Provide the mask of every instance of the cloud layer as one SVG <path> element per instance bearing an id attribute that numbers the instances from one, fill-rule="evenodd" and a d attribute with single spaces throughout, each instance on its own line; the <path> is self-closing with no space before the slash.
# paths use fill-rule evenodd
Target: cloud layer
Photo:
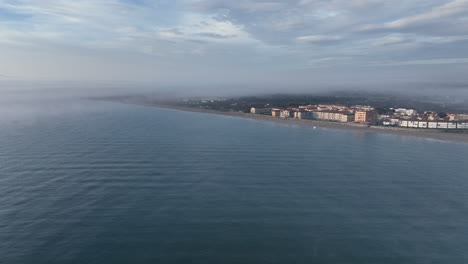
<path id="1" fill-rule="evenodd" d="M 236 1 L 226 0 L 83 0 L 79 1 L 57 0 L 2 0 L 0 4 L 0 48 L 3 52 L 0 67 L 0 74 L 7 76 L 20 76 L 24 79 L 79 80 L 117 80 L 159 82 L 166 84 L 202 85 L 206 83 L 228 84 L 243 83 L 279 83 L 305 87 L 314 83 L 323 84 L 337 82 L 367 85 L 382 82 L 428 81 L 468 81 L 461 72 L 468 70 L 468 0 L 240 0 Z"/>

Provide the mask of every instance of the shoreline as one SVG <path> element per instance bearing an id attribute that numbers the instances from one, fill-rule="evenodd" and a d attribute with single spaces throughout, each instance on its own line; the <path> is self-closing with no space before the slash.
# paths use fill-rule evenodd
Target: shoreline
<path id="1" fill-rule="evenodd" d="M 255 114 L 239 112 L 226 112 L 208 109 L 202 109 L 173 105 L 158 103 L 133 102 L 131 101 L 106 99 L 99 99 L 101 100 L 151 107 L 170 109 L 188 112 L 193 112 L 211 114 L 235 117 L 271 122 L 286 124 L 290 124 L 311 127 L 345 130 L 390 134 L 439 140 L 444 141 L 459 142 L 468 143 L 468 133 L 452 133 L 443 131 L 431 130 L 422 130 L 418 129 L 394 127 L 374 126 L 369 127 L 364 125 L 349 123 L 342 123 L 326 121 L 302 119 L 283 119 L 266 115 Z"/>

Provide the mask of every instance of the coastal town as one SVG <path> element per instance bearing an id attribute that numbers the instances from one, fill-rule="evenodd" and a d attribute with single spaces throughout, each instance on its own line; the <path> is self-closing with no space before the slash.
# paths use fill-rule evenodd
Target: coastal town
<path id="1" fill-rule="evenodd" d="M 281 96 L 273 97 L 253 97 L 219 98 L 212 97 L 204 98 L 185 98 L 172 100 L 162 99 L 152 96 L 143 96 L 137 95 L 133 96 L 94 97 L 93 100 L 100 100 L 183 111 L 213 114 L 287 124 L 310 126 L 314 128 L 341 129 L 356 131 L 367 131 L 405 136 L 426 138 L 445 141 L 462 142 L 468 143 L 468 110 L 465 103 L 458 107 L 454 104 L 448 105 L 414 101 L 398 103 L 393 99 L 383 102 L 375 99 L 375 104 L 354 104 L 349 102 L 362 101 L 351 98 L 332 97 L 328 98 L 312 98 L 297 99 L 308 102 L 324 99 L 331 101 L 340 101 L 344 103 L 298 103 L 294 97 Z M 422 111 L 418 109 L 425 109 L 424 105 L 433 111 Z M 403 105 L 399 108 L 392 108 L 393 105 Z M 417 107 L 412 108 L 406 106 L 410 104 Z"/>
<path id="2" fill-rule="evenodd" d="M 324 126 L 338 128 L 346 127 L 351 128 L 382 128 L 382 131 L 408 131 L 413 129 L 419 133 L 423 130 L 427 132 L 455 132 L 463 135 L 463 142 L 468 132 L 468 110 L 466 103 L 448 105 L 436 102 L 408 101 L 391 98 L 384 101 L 378 98 L 369 104 L 355 104 L 363 101 L 359 98 L 330 96 L 299 97 L 281 95 L 270 97 L 254 97 L 220 98 L 213 97 L 203 98 L 194 98 L 171 100 L 162 100 L 149 96 L 123 96 L 96 98 L 93 99 L 116 101 L 120 102 L 178 109 L 188 111 L 203 112 L 236 116 L 272 121 L 276 120 L 282 122 L 293 121 L 319 121 L 313 126 Z M 402 104 L 406 106 L 396 108 L 392 107 Z M 331 103 L 320 103 L 320 101 L 328 101 Z M 301 104 L 301 100 L 310 103 Z M 304 122 L 304 124 L 313 125 L 309 122 Z M 414 104 L 415 108 L 407 107 Z M 433 110 L 419 110 L 428 108 Z"/>
<path id="3" fill-rule="evenodd" d="M 468 113 L 437 113 L 433 111 L 427 111 L 419 112 L 415 109 L 399 108 L 390 108 L 387 114 L 379 114 L 377 110 L 371 106 L 357 105 L 349 107 L 343 105 L 325 104 L 317 104 L 315 105 L 302 105 L 297 107 L 279 108 L 264 106 L 266 107 L 251 107 L 250 112 L 252 114 L 268 115 L 283 119 L 303 119 L 316 120 L 345 123 L 351 123 L 370 126 L 372 125 L 389 126 L 407 128 L 430 129 L 455 129 L 468 129 Z"/>

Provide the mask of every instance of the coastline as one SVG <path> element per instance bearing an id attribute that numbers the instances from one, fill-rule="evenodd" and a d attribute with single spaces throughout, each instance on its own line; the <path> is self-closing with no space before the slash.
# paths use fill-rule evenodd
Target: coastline
<path id="1" fill-rule="evenodd" d="M 278 123 L 304 126 L 344 130 L 349 130 L 365 132 L 369 132 L 391 134 L 405 136 L 424 138 L 445 141 L 468 143 L 468 133 L 452 133 L 443 131 L 414 129 L 410 128 L 371 126 L 370 127 L 357 124 L 347 123 L 340 123 L 327 121 L 300 119 L 283 119 L 266 115 L 254 114 L 239 112 L 226 112 L 208 109 L 203 109 L 158 103 L 133 102 L 131 101 L 119 100 L 103 99 L 106 101 L 116 102 L 143 106 L 170 109 L 182 111 L 221 115 L 235 117 Z"/>

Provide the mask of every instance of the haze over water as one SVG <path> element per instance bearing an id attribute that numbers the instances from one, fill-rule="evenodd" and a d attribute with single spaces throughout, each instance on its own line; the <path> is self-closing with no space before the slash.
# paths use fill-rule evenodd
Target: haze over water
<path id="1" fill-rule="evenodd" d="M 468 263 L 468 162 L 468 145 L 393 135 L 317 129 L 206 114 L 70 98 L 44 98 L 31 101 L 19 95 L 0 98 L 0 263 L 254 263 Z"/>

